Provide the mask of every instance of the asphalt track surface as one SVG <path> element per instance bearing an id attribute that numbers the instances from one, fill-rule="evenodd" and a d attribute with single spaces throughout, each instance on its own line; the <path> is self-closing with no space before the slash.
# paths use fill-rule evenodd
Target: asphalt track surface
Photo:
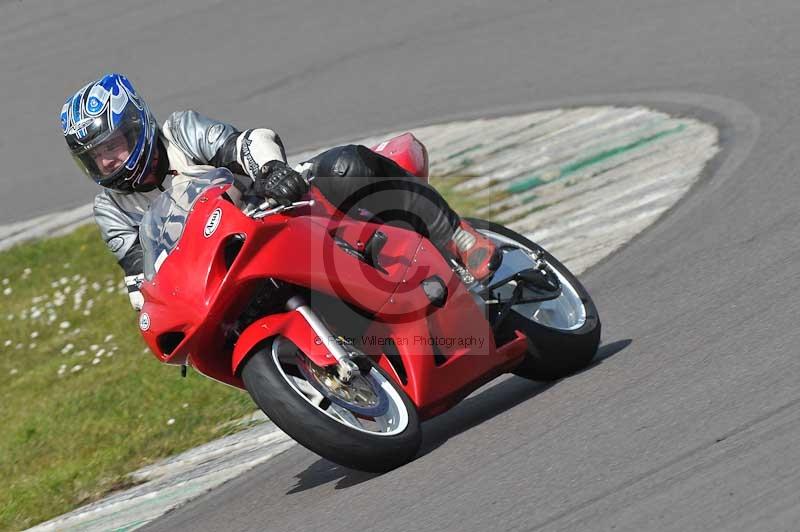
<path id="1" fill-rule="evenodd" d="M 93 186 L 81 184 L 60 143 L 57 115 L 65 95 L 104 69 L 123 68 L 162 118 L 172 109 L 191 107 L 244 127 L 267 125 L 281 132 L 291 151 L 376 130 L 445 119 L 589 103 L 642 103 L 712 121 L 721 129 L 722 151 L 699 184 L 657 224 L 583 277 L 604 318 L 604 346 L 594 367 L 552 385 L 511 378 L 482 391 L 446 415 L 425 424 L 425 449 L 415 462 L 377 478 L 335 466 L 298 447 L 151 524 L 146 530 L 796 530 L 800 517 L 800 373 L 798 313 L 800 193 L 798 143 L 800 136 L 799 3 L 787 0 L 765 2 L 657 0 L 426 2 L 346 1 L 323 5 L 305 0 L 280 3 L 184 0 L 177 2 L 40 1 L 0 2 L 0 76 L 3 92 L 0 149 L 6 193 L 0 199 L 0 223 L 86 202 Z"/>

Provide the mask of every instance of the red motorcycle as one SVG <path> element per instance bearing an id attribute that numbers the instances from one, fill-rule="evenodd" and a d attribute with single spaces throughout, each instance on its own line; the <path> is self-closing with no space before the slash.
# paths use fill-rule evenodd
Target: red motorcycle
<path id="1" fill-rule="evenodd" d="M 192 367 L 208 377 L 245 390 L 274 423 L 302 445 L 329 460 L 351 468 L 375 472 L 387 471 L 413 459 L 421 442 L 420 421 L 441 414 L 483 384 L 508 371 L 537 380 L 557 379 L 588 365 L 597 350 L 601 326 L 595 306 L 581 283 L 557 260 L 532 241 L 500 225 L 474 218 L 468 221 L 500 247 L 503 262 L 487 282 L 477 283 L 458 262 L 413 230 L 384 223 L 370 212 L 341 213 L 313 189 L 308 199 L 288 206 L 243 210 L 234 200 L 232 174 L 223 168 L 194 178 L 178 179 L 152 205 L 142 223 L 139 236 L 145 252 L 145 281 L 141 288 L 146 301 L 138 323 L 148 345 L 161 362 Z M 428 175 L 425 148 L 409 134 L 374 147 L 423 179 Z"/>

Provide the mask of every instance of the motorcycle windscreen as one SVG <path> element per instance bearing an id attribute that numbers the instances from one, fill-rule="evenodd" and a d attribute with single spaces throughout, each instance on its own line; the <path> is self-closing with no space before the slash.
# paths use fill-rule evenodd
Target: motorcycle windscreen
<path id="1" fill-rule="evenodd" d="M 152 204 L 143 218 L 139 228 L 139 236 L 143 251 L 143 264 L 145 279 L 152 280 L 162 264 L 177 245 L 182 235 L 191 209 L 197 199 L 210 188 L 233 183 L 234 177 L 228 169 L 218 168 L 198 176 L 178 175 Z"/>

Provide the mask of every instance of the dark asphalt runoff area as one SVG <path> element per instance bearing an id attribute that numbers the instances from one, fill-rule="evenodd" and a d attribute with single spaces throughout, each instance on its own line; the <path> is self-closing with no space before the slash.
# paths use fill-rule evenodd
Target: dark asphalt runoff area
<path id="1" fill-rule="evenodd" d="M 800 3 L 793 0 L 750 2 L 734 0 L 541 0 L 269 2 L 245 1 L 0 0 L 0 125 L 4 192 L 0 197 L 0 224 L 86 203 L 95 191 L 68 160 L 57 118 L 65 96 L 106 70 L 124 70 L 160 118 L 187 106 L 242 127 L 268 126 L 280 132 L 290 152 L 375 131 L 449 119 L 591 103 L 643 104 L 713 122 L 720 128 L 723 150 L 691 193 L 652 227 L 583 277 L 604 320 L 603 348 L 596 366 L 551 385 L 510 378 L 487 388 L 442 417 L 425 424 L 425 447 L 416 462 L 376 477 L 340 468 L 298 447 L 150 524 L 146 530 L 323 530 L 327 532 L 363 530 L 677 530 L 796 530 L 800 521 L 800 326 L 800 178 Z"/>

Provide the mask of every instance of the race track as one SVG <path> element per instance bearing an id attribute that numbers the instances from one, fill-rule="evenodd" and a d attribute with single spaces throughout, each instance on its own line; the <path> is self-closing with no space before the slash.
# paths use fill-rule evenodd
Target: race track
<path id="1" fill-rule="evenodd" d="M 266 125 L 280 132 L 290 152 L 383 130 L 459 117 L 493 115 L 578 104 L 640 104 L 713 122 L 719 129 L 722 150 L 698 185 L 655 225 L 583 277 L 604 319 L 603 344 L 596 366 L 553 385 L 510 378 L 484 390 L 444 416 L 426 424 L 424 452 L 414 463 L 379 477 L 341 469 L 297 447 L 144 528 L 148 530 L 682 530 L 795 530 L 800 519 L 800 359 L 797 355 L 798 267 L 800 96 L 800 3 L 782 0 L 759 4 L 729 0 L 457 1 L 426 2 L 344 1 L 323 5 L 306 0 L 278 3 L 189 0 L 169 2 L 0 0 L 0 77 L 4 91 L 0 111 L 6 131 L 0 138 L 5 193 L 0 199 L 0 224 L 88 202 L 94 186 L 83 182 L 65 152 L 56 116 L 66 95 L 105 69 L 124 69 L 162 119 L 172 110 L 190 106 L 243 127 Z"/>

